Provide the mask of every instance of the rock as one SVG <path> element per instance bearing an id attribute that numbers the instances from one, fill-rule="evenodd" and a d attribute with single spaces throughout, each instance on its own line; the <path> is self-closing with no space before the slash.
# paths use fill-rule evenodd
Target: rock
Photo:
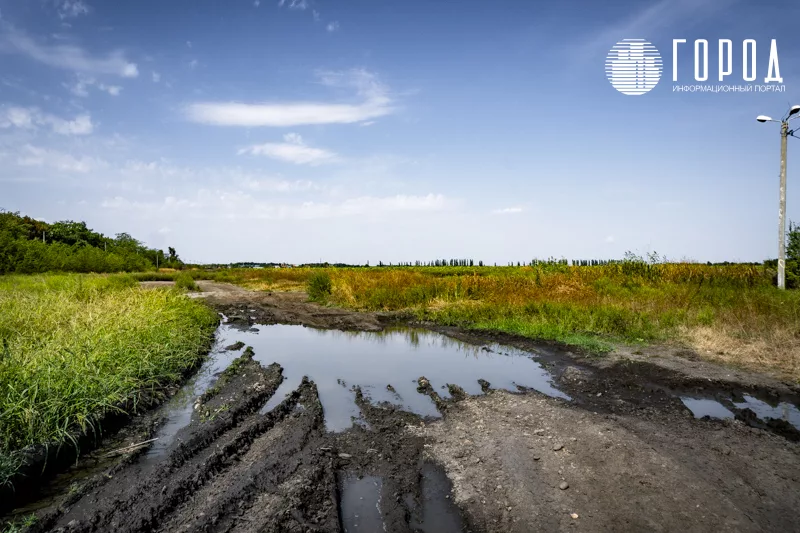
<path id="1" fill-rule="evenodd" d="M 554 445 L 553 448 L 554 451 L 559 451 L 563 449 L 563 444 L 559 443 L 558 443 Z"/>
<path id="2" fill-rule="evenodd" d="M 543 435 L 545 432 L 545 430 L 543 429 L 536 429 L 535 431 L 534 429 L 534 434 L 539 435 Z"/>
<path id="3" fill-rule="evenodd" d="M 578 517 L 580 516 L 576 513 L 571 513 L 571 518 L 576 519 L 580 518 Z"/>
<path id="4" fill-rule="evenodd" d="M 485 393 L 489 391 L 491 386 L 491 384 L 487 381 L 483 379 L 478 379 L 478 382 L 481 387 L 482 391 Z"/>
<path id="5" fill-rule="evenodd" d="M 345 453 L 341 453 L 337 455 L 342 459 L 348 459 L 352 458 L 352 455 L 350 454 Z"/>
<path id="6" fill-rule="evenodd" d="M 534 455 L 533 458 L 534 461 L 538 461 L 542 458 L 538 455 Z"/>
<path id="7" fill-rule="evenodd" d="M 569 484 L 565 481 L 564 481 L 560 483 L 559 487 L 561 490 L 565 490 L 569 488 Z"/>
<path id="8" fill-rule="evenodd" d="M 67 525 L 67 527 L 72 528 L 76 528 L 80 523 L 78 520 L 72 519 Z"/>

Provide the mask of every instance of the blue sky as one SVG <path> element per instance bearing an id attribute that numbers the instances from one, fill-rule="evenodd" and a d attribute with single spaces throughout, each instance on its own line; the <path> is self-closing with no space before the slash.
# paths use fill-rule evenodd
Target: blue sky
<path id="1" fill-rule="evenodd" d="M 109 236 L 125 230 L 154 247 L 175 246 L 183 258 L 191 261 L 390 262 L 465 257 L 503 264 L 538 257 L 615 258 L 630 250 L 704 261 L 759 260 L 777 255 L 779 125 L 756 123 L 756 114 L 779 116 L 792 104 L 800 103 L 800 45 L 795 43 L 800 4 L 787 1 L 748 2 L 744 0 L 580 1 L 306 0 L 123 2 L 92 0 L 0 0 L 0 207 L 48 220 L 79 219 Z M 679 84 L 694 85 L 694 40 L 709 40 L 709 82 L 717 85 L 718 39 L 732 39 L 733 69 L 725 84 L 742 86 L 742 40 L 756 39 L 758 85 L 767 77 L 771 39 L 776 39 L 785 92 L 673 93 L 672 39 L 688 39 L 679 50 Z M 605 76 L 605 59 L 616 41 L 641 37 L 656 45 L 665 63 L 660 83 L 646 95 L 632 96 L 615 91 Z M 788 216 L 800 222 L 800 139 L 789 139 Z"/>

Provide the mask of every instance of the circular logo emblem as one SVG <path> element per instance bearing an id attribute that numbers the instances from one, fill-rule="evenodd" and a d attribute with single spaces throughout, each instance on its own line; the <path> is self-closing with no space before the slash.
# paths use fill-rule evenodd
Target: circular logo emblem
<path id="1" fill-rule="evenodd" d="M 606 75 L 614 88 L 626 95 L 641 95 L 646 93 L 656 86 L 661 76 L 663 66 L 661 56 L 654 45 L 643 39 L 625 39 L 615 44 L 609 52 L 605 64 Z"/>

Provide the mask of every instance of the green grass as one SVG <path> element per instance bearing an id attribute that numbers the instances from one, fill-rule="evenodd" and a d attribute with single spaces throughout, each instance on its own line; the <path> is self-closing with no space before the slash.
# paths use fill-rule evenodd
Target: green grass
<path id="1" fill-rule="evenodd" d="M 89 430 L 106 414 L 119 410 L 124 403 L 134 407 L 146 395 L 160 394 L 165 384 L 179 380 L 185 371 L 199 362 L 212 337 L 218 318 L 211 309 L 174 291 L 150 291 L 138 289 L 137 279 L 129 275 L 40 275 L 0 277 L 0 485 L 15 471 L 15 453 L 29 445 L 71 442 L 77 432 Z"/>

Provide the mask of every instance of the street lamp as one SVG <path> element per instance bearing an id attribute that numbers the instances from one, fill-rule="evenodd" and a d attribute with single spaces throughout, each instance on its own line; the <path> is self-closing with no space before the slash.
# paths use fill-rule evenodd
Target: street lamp
<path id="1" fill-rule="evenodd" d="M 789 130 L 789 122 L 797 118 L 800 111 L 800 105 L 793 105 L 780 121 L 775 120 L 768 116 L 760 115 L 755 119 L 760 123 L 771 122 L 780 122 L 781 126 L 781 151 L 780 174 L 779 199 L 779 247 L 777 283 L 779 289 L 785 289 L 785 257 L 786 227 L 785 223 L 786 203 L 786 176 L 787 154 L 787 139 L 790 135 L 794 136 L 794 130 Z"/>

